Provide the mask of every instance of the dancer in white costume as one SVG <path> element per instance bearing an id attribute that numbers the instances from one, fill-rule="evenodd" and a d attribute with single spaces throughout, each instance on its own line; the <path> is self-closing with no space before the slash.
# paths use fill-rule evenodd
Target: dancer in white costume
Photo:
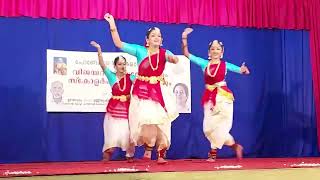
<path id="1" fill-rule="evenodd" d="M 245 74 L 249 74 L 249 70 L 244 64 L 240 67 L 224 61 L 221 59 L 223 55 L 224 49 L 222 42 L 215 40 L 210 43 L 208 53 L 209 61 L 193 55 L 189 53 L 188 48 L 187 39 L 188 35 L 194 30 L 190 28 L 186 28 L 182 34 L 182 44 L 183 54 L 187 57 L 194 63 L 200 66 L 203 70 L 206 87 L 202 100 L 202 104 L 204 108 L 203 130 L 205 135 L 210 142 L 211 146 L 211 150 L 208 154 L 208 161 L 215 161 L 217 153 L 217 149 L 221 149 L 224 144 L 232 148 L 236 153 L 238 159 L 242 158 L 243 147 L 235 141 L 231 134 L 229 133 L 232 127 L 233 115 L 233 102 L 234 98 L 231 90 L 227 86 L 225 79 L 226 74 L 228 70 L 238 73 Z"/>
<path id="2" fill-rule="evenodd" d="M 134 150 L 134 145 L 130 139 L 130 133 L 129 128 L 128 115 L 130 100 L 130 93 L 132 85 L 132 82 L 135 78 L 135 76 L 126 73 L 126 59 L 122 56 L 116 57 L 114 61 L 114 65 L 116 72 L 112 72 L 109 68 L 107 68 L 103 60 L 101 49 L 100 45 L 95 42 L 96 41 L 91 41 L 91 45 L 96 48 L 97 48 L 98 54 L 99 63 L 105 74 L 112 89 L 112 96 L 108 103 L 104 120 L 104 136 L 103 157 L 103 161 L 109 161 L 111 156 L 117 146 L 126 152 L 126 156 L 129 162 L 133 162 Z"/>
<path id="3" fill-rule="evenodd" d="M 144 47 L 136 44 L 130 44 L 121 41 L 113 16 L 106 13 L 105 18 L 108 22 L 110 26 L 110 30 L 114 44 L 123 51 L 137 57 L 138 67 L 138 73 L 137 78 L 133 86 L 132 98 L 129 110 L 130 128 L 131 137 L 136 146 L 144 145 L 145 147 L 144 159 L 149 160 L 151 159 L 151 151 L 155 145 L 157 149 L 158 164 L 163 164 L 168 161 L 164 160 L 166 151 L 170 147 L 171 137 L 171 122 L 178 117 L 178 112 L 167 109 L 175 102 L 170 102 L 163 98 L 163 92 L 161 88 L 161 82 L 163 79 L 163 73 L 166 62 L 174 63 L 178 63 L 178 58 L 169 51 L 161 48 L 162 40 L 160 29 L 156 28 L 151 28 L 147 31 L 146 38 L 146 43 Z"/>

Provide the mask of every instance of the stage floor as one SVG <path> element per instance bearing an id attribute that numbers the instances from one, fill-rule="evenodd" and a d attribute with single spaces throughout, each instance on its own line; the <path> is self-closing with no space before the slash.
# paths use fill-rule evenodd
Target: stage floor
<path id="1" fill-rule="evenodd" d="M 31 163 L 9 164 L 0 164 L 0 177 L 42 176 L 86 174 L 104 174 L 127 173 L 135 173 L 139 172 L 144 173 L 171 172 L 214 171 L 237 170 L 277 169 L 292 168 L 319 168 L 318 172 L 320 172 L 320 157 L 318 158 L 249 158 L 238 161 L 235 159 L 219 159 L 215 162 L 208 162 L 204 160 L 194 159 L 170 160 L 166 165 L 159 165 L 154 161 L 147 162 L 147 161 L 138 160 L 133 163 L 128 163 L 125 161 L 117 161 L 103 162 L 99 161 L 81 162 L 63 162 L 41 163 Z"/>

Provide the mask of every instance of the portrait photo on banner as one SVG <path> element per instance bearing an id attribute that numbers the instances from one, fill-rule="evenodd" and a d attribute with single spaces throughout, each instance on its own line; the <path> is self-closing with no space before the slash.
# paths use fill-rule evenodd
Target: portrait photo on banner
<path id="1" fill-rule="evenodd" d="M 167 80 L 169 85 L 170 91 L 172 91 L 173 92 L 176 103 L 176 107 L 178 112 L 181 113 L 191 113 L 191 90 L 190 69 L 190 60 L 184 56 L 182 55 L 178 55 L 179 60 L 180 61 L 176 64 L 167 63 L 166 66 L 164 73 L 165 77 Z"/>

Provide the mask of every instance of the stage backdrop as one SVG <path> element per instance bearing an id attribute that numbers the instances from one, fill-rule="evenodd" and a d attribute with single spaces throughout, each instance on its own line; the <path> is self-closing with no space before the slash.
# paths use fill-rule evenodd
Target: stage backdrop
<path id="1" fill-rule="evenodd" d="M 112 95 L 110 85 L 99 64 L 97 54 L 96 52 L 65 51 L 59 50 L 47 50 L 47 83 L 46 106 L 47 112 L 105 112 L 107 104 Z M 164 72 L 165 81 L 167 82 L 166 94 L 169 94 L 164 98 L 175 98 L 176 100 L 177 107 L 186 107 L 184 108 L 176 108 L 182 113 L 191 113 L 191 100 L 188 96 L 190 88 L 190 62 L 185 56 L 179 55 L 179 62 L 175 65 L 167 63 Z M 126 53 L 103 53 L 103 58 L 107 66 L 111 71 L 115 72 L 113 62 L 116 57 L 121 55 L 125 57 L 127 61 L 127 73 L 137 74 L 137 58 Z"/>
<path id="2" fill-rule="evenodd" d="M 56 20 L 21 18 L 0 18 L 1 59 L 0 72 L 0 148 L 0 162 L 68 161 L 100 160 L 103 141 L 103 121 L 104 113 L 46 113 L 46 55 L 46 49 L 56 49 L 70 51 L 94 51 L 89 43 L 92 39 L 100 42 L 104 52 L 119 52 L 113 45 L 108 26 L 104 21 L 90 20 L 86 21 L 70 20 Z M 316 126 L 310 62 L 309 33 L 304 31 L 296 31 L 261 29 L 221 28 L 207 27 L 198 25 L 193 27 L 195 31 L 189 37 L 189 48 L 191 53 L 206 58 L 209 41 L 218 39 L 224 43 L 225 47 L 224 59 L 239 66 L 244 60 L 252 72 L 249 76 L 228 72 L 227 77 L 228 85 L 235 95 L 234 110 L 234 124 L 231 132 L 237 141 L 244 146 L 245 157 L 290 157 L 313 156 L 319 155 L 317 151 L 317 145 Z M 172 144 L 167 154 L 169 159 L 188 158 L 206 158 L 210 146 L 202 131 L 203 111 L 200 102 L 204 88 L 203 73 L 197 65 L 191 64 L 192 114 L 181 114 L 172 124 Z M 121 21 L 117 21 L 118 29 L 123 41 L 132 43 L 143 44 L 146 31 L 153 26 L 157 26 L 161 28 L 164 41 L 163 46 L 176 54 L 181 54 L 181 33 L 187 25 L 175 25 Z M 218 157 L 234 157 L 233 152 L 225 146 L 219 153 Z M 141 148 L 137 148 L 137 156 L 142 157 Z M 123 153 L 117 153 L 114 158 L 123 157 Z"/>

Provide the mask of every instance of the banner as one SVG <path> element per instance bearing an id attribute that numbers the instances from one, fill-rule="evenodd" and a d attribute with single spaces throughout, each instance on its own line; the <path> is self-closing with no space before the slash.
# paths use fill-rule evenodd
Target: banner
<path id="1" fill-rule="evenodd" d="M 98 59 L 97 52 L 87 52 L 71 51 L 53 50 L 47 49 L 47 83 L 46 106 L 47 112 L 105 112 L 108 101 L 111 96 L 111 88 L 99 64 Z M 190 62 L 186 57 L 179 55 L 179 63 L 177 64 L 166 63 L 166 67 L 164 73 L 165 78 L 168 83 L 168 92 L 173 93 L 175 96 L 178 110 L 182 113 L 191 113 Z M 117 56 L 121 55 L 125 57 L 127 61 L 127 73 L 137 73 L 137 61 L 135 57 L 126 53 L 118 52 L 113 52 L 111 53 L 103 53 L 103 58 L 108 68 L 114 71 L 113 61 Z"/>

